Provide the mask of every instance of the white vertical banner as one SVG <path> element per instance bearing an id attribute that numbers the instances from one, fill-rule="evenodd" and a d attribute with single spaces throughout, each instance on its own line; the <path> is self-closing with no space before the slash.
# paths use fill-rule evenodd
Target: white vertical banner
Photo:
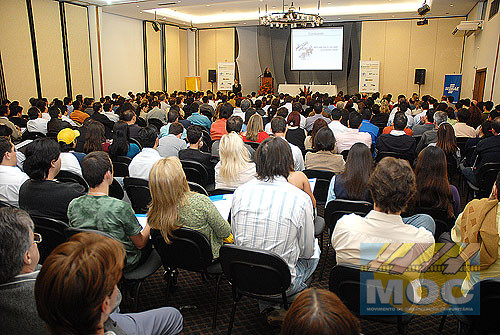
<path id="1" fill-rule="evenodd" d="M 359 93 L 374 93 L 379 91 L 379 79 L 380 65 L 380 61 L 360 61 L 359 82 Z"/>
<path id="2" fill-rule="evenodd" d="M 232 90 L 232 87 L 234 83 L 235 71 L 235 62 L 219 62 L 217 70 L 217 90 L 221 91 L 223 90 L 228 91 Z"/>

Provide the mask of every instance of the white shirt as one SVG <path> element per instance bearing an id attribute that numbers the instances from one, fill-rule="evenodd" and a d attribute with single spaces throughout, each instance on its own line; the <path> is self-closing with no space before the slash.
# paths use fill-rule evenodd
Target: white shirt
<path id="1" fill-rule="evenodd" d="M 313 255 L 314 245 L 314 232 L 313 209 L 310 197 L 304 192 L 291 184 L 283 177 L 277 177 L 271 181 L 252 180 L 237 188 L 233 196 L 231 211 L 231 227 L 235 245 L 275 252 L 285 260 L 290 270 L 292 284 L 294 283 L 296 272 L 296 265 L 299 258 L 309 259 Z"/>
<path id="2" fill-rule="evenodd" d="M 414 118 L 411 114 L 411 110 L 409 108 L 405 113 L 405 114 L 407 117 L 407 126 L 408 128 L 412 128 L 415 123 Z M 395 114 L 400 110 L 396 107 L 391 111 L 388 121 L 388 126 L 392 125 L 394 118 Z"/>
<path id="3" fill-rule="evenodd" d="M 329 123 L 328 126 L 333 133 L 335 137 L 339 134 L 345 132 L 348 128 L 342 124 L 339 120 L 331 120 L 333 121 Z"/>
<path id="4" fill-rule="evenodd" d="M 235 189 L 240 186 L 253 179 L 255 179 L 256 175 L 256 167 L 254 163 L 248 163 L 245 169 L 239 172 L 239 173 L 234 179 L 228 180 L 223 179 L 220 173 L 221 164 L 222 163 L 218 162 L 215 167 L 215 188 L 218 189 L 222 188 L 223 189 Z"/>
<path id="5" fill-rule="evenodd" d="M 116 113 L 112 112 L 104 112 L 101 114 L 104 114 L 109 120 L 113 122 L 117 122 L 119 121 L 119 117 Z"/>
<path id="6" fill-rule="evenodd" d="M 67 116 L 66 115 L 62 115 L 61 118 L 62 121 L 66 121 L 67 122 L 72 126 L 77 127 L 77 124 Z"/>
<path id="7" fill-rule="evenodd" d="M 8 203 L 14 206 L 18 207 L 19 191 L 20 187 L 25 181 L 29 179 L 28 175 L 20 170 L 17 166 L 0 165 L 0 200 Z"/>
<path id="8" fill-rule="evenodd" d="M 163 112 L 167 112 L 167 110 L 170 106 L 165 102 L 164 101 L 160 101 L 160 108 Z"/>
<path id="9" fill-rule="evenodd" d="M 50 121 L 51 117 L 50 117 L 49 113 L 42 113 L 42 118 L 48 121 Z"/>
<path id="10" fill-rule="evenodd" d="M 297 171 L 302 171 L 305 169 L 305 165 L 304 158 L 302 152 L 299 147 L 295 146 L 295 145 L 290 143 L 287 141 L 291 149 L 293 157 L 294 163 L 294 170 Z M 283 139 L 286 141 L 285 137 Z M 370 138 L 372 137 L 369 134 Z"/>
<path id="11" fill-rule="evenodd" d="M 339 134 L 335 134 L 337 142 L 337 147 L 338 153 L 342 153 L 345 150 L 349 150 L 356 143 L 364 143 L 369 149 L 372 143 L 372 139 L 370 134 L 365 132 L 361 132 L 357 129 L 347 128 L 344 132 Z"/>
<path id="12" fill-rule="evenodd" d="M 271 127 L 271 122 L 268 122 L 265 126 L 265 132 L 269 134 L 270 135 L 274 134 L 273 133 Z"/>
<path id="13" fill-rule="evenodd" d="M 420 124 L 421 119 L 427 114 L 427 110 L 422 110 L 422 112 L 414 116 L 414 125 L 416 125 Z"/>
<path id="14" fill-rule="evenodd" d="M 141 152 L 134 157 L 129 165 L 129 176 L 131 177 L 149 180 L 149 174 L 154 164 L 155 163 L 162 158 L 158 152 L 158 151 L 152 148 L 144 148 Z"/>
<path id="15" fill-rule="evenodd" d="M 288 113 L 289 115 L 292 111 L 292 103 L 290 102 L 286 103 L 282 106 L 288 109 Z"/>
<path id="16" fill-rule="evenodd" d="M 61 152 L 60 156 L 61 158 L 61 170 L 68 171 L 80 175 L 78 176 L 82 176 L 81 166 L 80 165 L 77 158 L 76 157 L 73 153 L 69 152 Z"/>
<path id="17" fill-rule="evenodd" d="M 48 120 L 42 118 L 38 118 L 33 120 L 29 120 L 27 123 L 27 131 L 30 132 L 37 132 L 42 133 L 46 135 L 47 133 L 47 126 Z"/>

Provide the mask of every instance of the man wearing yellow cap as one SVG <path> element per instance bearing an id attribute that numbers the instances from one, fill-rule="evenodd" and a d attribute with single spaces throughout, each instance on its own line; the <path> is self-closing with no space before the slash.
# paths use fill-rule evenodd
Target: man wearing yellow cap
<path id="1" fill-rule="evenodd" d="M 80 136 L 80 132 L 78 130 L 74 130 L 70 128 L 65 128 L 60 131 L 57 136 L 61 152 L 60 156 L 61 158 L 61 170 L 71 172 L 82 176 L 82 173 L 80 164 L 81 160 L 86 156 L 82 153 L 73 152 L 76 145 L 77 138 Z"/>

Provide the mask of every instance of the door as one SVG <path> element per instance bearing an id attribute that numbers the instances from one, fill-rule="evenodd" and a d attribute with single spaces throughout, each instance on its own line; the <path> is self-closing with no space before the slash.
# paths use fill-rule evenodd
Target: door
<path id="1" fill-rule="evenodd" d="M 486 68 L 482 68 L 484 69 L 480 69 L 476 70 L 475 80 L 474 84 L 473 95 L 473 100 L 475 100 L 478 102 L 482 102 L 483 100 L 486 76 Z"/>

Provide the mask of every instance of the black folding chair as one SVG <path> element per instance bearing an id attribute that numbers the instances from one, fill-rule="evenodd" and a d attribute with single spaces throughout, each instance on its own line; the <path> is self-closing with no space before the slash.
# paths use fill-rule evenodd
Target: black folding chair
<path id="1" fill-rule="evenodd" d="M 85 192 L 88 192 L 89 188 L 88 184 L 87 183 L 84 178 L 79 175 L 69 171 L 61 170 L 60 170 L 56 177 L 56 179 L 60 182 L 66 182 L 77 183 L 81 185 L 85 188 Z"/>
<path id="2" fill-rule="evenodd" d="M 316 178 L 316 182 L 315 187 L 313 192 L 314 198 L 315 196 L 317 206 L 321 206 L 324 207 L 327 199 L 330 182 L 335 173 L 328 171 L 309 169 L 307 169 L 302 172 L 309 178 Z"/>
<path id="3" fill-rule="evenodd" d="M 119 182 L 115 179 L 113 177 L 113 181 L 112 183 L 109 187 L 109 196 L 112 197 L 122 200 L 123 199 L 125 194 L 123 189 Z"/>
<path id="4" fill-rule="evenodd" d="M 480 198 L 489 196 L 497 175 L 500 171 L 500 163 L 484 163 L 480 168 L 476 175 L 477 187 L 468 181 L 467 182 L 469 187 L 467 191 L 467 200 L 469 197 L 469 193 L 471 189 L 475 197 Z"/>
<path id="5" fill-rule="evenodd" d="M 112 161 L 114 174 L 115 177 L 125 177 L 129 176 L 129 172 L 128 167 L 132 159 L 126 156 L 116 156 L 118 157 L 113 157 Z"/>
<path id="6" fill-rule="evenodd" d="M 222 275 L 222 271 L 220 263 L 214 261 L 211 246 L 206 236 L 199 232 L 185 227 L 181 227 L 173 232 L 173 237 L 171 237 L 171 243 L 167 244 L 159 230 L 151 229 L 151 236 L 153 244 L 160 256 L 163 266 L 165 270 L 164 277 L 167 283 L 167 293 L 170 293 L 170 289 L 175 285 L 178 269 L 183 269 L 189 271 L 200 273 L 203 279 L 208 278 L 213 274 L 216 279 L 216 288 L 215 305 L 213 319 L 213 328 L 216 327 L 217 308 L 219 293 L 219 286 Z"/>
<path id="7" fill-rule="evenodd" d="M 327 247 L 322 268 L 320 274 L 320 280 L 322 279 L 323 273 L 326 265 L 329 249 L 331 245 L 331 240 L 334 229 L 337 222 L 344 215 L 353 213 L 364 217 L 370 211 L 373 209 L 373 204 L 369 202 L 352 200 L 336 199 L 328 203 L 325 209 L 325 224 L 328 229 L 329 235 L 327 243 Z"/>
<path id="8" fill-rule="evenodd" d="M 258 150 L 256 149 L 258 148 L 260 144 L 259 142 L 254 142 L 248 141 L 244 143 L 247 144 L 251 146 L 254 150 Z"/>
<path id="9" fill-rule="evenodd" d="M 411 166 L 414 159 L 414 154 L 405 153 L 391 152 L 378 152 L 376 156 L 376 161 L 377 163 L 385 157 L 394 157 L 394 158 L 407 160 L 410 164 Z"/>
<path id="10" fill-rule="evenodd" d="M 233 194 L 235 190 L 233 189 L 227 189 L 219 188 L 210 192 L 210 196 L 218 195 L 229 194 Z"/>
<path id="11" fill-rule="evenodd" d="M 137 145 L 141 151 L 143 148 L 139 141 L 133 138 L 129 138 L 129 143 L 133 143 Z"/>
<path id="12" fill-rule="evenodd" d="M 349 150 L 343 150 L 341 153 L 341 154 L 343 157 L 344 161 L 347 161 L 347 157 L 348 157 Z"/>
<path id="13" fill-rule="evenodd" d="M 125 177 L 123 181 L 124 183 L 124 188 L 130 200 L 133 209 L 136 214 L 143 214 L 147 213 L 149 205 L 151 201 L 151 196 L 148 181 L 143 179 L 129 177 Z"/>
<path id="14" fill-rule="evenodd" d="M 209 181 L 208 177 L 208 173 L 205 167 L 201 163 L 193 161 L 181 160 L 181 163 L 187 179 L 188 181 L 196 183 L 202 186 L 206 186 Z"/>
<path id="15" fill-rule="evenodd" d="M 188 181 L 188 184 L 191 191 L 202 194 L 208 196 L 210 196 L 209 195 L 206 189 L 202 186 L 196 183 Z"/>
<path id="16" fill-rule="evenodd" d="M 331 270 L 329 281 L 329 290 L 338 295 L 338 296 L 352 313 L 361 318 L 382 323 L 397 324 L 398 334 L 406 334 L 408 328 L 408 324 L 414 316 L 412 315 L 380 315 L 376 316 L 372 315 L 360 315 L 360 290 L 368 290 L 371 285 L 367 282 L 361 281 L 361 273 L 360 269 L 347 266 L 337 265 Z M 402 276 L 398 276 L 391 274 L 391 279 L 395 279 L 396 277 L 404 281 L 405 285 L 402 287 L 407 287 L 406 285 L 410 285 L 408 280 Z M 383 275 L 380 271 L 377 275 Z M 399 293 L 393 292 L 394 296 Z M 396 296 L 392 298 L 396 301 Z"/>
<path id="17" fill-rule="evenodd" d="M 225 277 L 231 283 L 232 287 L 233 304 L 230 321 L 228 328 L 228 334 L 231 334 L 234 322 L 237 304 L 243 296 L 272 302 L 281 301 L 286 309 L 288 309 L 288 302 L 286 292 L 290 285 L 291 281 L 291 275 L 287 263 L 279 256 L 275 253 L 271 252 L 243 247 L 230 244 L 226 244 L 221 247 L 220 252 L 220 260 Z"/>
<path id="18" fill-rule="evenodd" d="M 164 125 L 162 121 L 158 119 L 154 118 L 151 118 L 147 120 L 148 125 L 150 125 L 154 126 L 157 130 L 159 132 L 161 127 Z"/>
<path id="19" fill-rule="evenodd" d="M 39 216 L 35 215 L 31 215 L 35 228 L 35 232 L 42 235 L 42 242 L 38 246 L 40 254 L 40 264 L 42 264 L 47 257 L 57 246 L 66 241 L 66 237 L 64 231 L 68 226 L 66 223 L 59 220 L 47 217 Z"/>
<path id="20" fill-rule="evenodd" d="M 455 221 L 455 216 L 449 217 L 447 211 L 443 209 L 426 207 L 416 207 L 412 214 L 425 214 L 429 215 L 434 219 L 436 228 L 434 235 L 436 242 L 443 232 L 450 232 L 454 225 Z"/>
<path id="21" fill-rule="evenodd" d="M 0 199 L 0 208 L 8 207 L 9 208 L 16 208 L 16 207 L 4 201 L 1 201 Z"/>

